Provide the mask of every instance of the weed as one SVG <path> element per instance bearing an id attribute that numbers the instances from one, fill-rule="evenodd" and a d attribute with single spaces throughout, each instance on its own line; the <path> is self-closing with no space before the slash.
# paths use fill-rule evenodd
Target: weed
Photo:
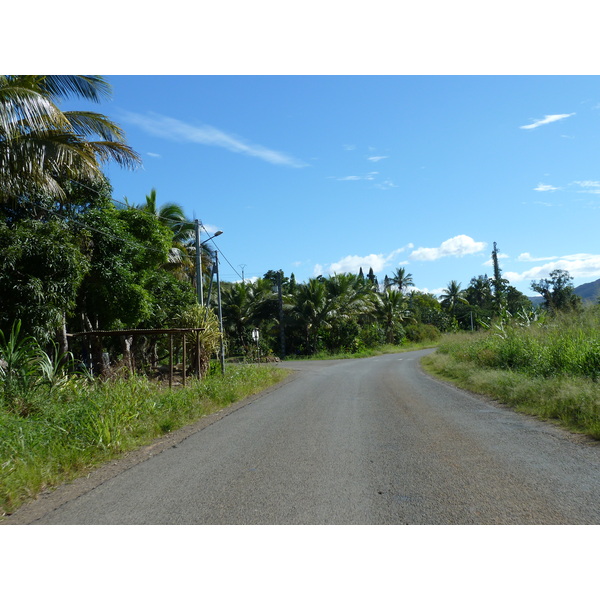
<path id="1" fill-rule="evenodd" d="M 501 336 L 497 327 L 483 332 L 446 335 L 440 344 L 438 352 L 425 358 L 424 365 L 433 372 L 473 391 L 489 395 L 520 410 L 546 418 L 556 419 L 573 430 L 586 432 L 600 440 L 600 389 L 597 384 L 600 373 L 600 308 L 591 307 L 582 312 L 529 321 L 526 325 L 523 319 L 503 322 Z"/>
<path id="2" fill-rule="evenodd" d="M 169 390 L 140 376 L 91 382 L 83 378 L 59 378 L 61 384 L 32 386 L 28 398 L 35 411 L 18 411 L 6 405 L 0 411 L 0 516 L 11 512 L 27 499 L 35 496 L 42 490 L 68 480 L 96 465 L 194 421 L 202 416 L 272 385 L 287 376 L 287 371 L 266 365 L 229 365 L 225 375 L 218 372 L 201 380 L 193 380 L 184 388 Z"/>

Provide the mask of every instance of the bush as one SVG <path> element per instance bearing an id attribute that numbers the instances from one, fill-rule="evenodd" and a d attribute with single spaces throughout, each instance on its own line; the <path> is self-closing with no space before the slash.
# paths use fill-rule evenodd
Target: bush
<path id="1" fill-rule="evenodd" d="M 405 328 L 406 337 L 410 342 L 420 343 L 440 340 L 441 334 L 438 328 L 431 324 L 416 323 L 409 325 Z"/>

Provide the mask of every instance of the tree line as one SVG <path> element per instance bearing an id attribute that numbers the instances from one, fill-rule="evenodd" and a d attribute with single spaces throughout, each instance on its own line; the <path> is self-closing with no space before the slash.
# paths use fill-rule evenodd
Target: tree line
<path id="1" fill-rule="evenodd" d="M 212 309 L 201 311 L 197 301 L 196 260 L 194 225 L 177 203 L 157 204 L 157 191 L 152 189 L 143 202 L 114 202 L 110 182 L 101 171 L 103 163 L 112 160 L 129 169 L 139 164 L 139 157 L 126 143 L 123 131 L 102 114 L 88 112 L 63 112 L 58 107 L 60 100 L 75 97 L 97 102 L 109 95 L 111 86 L 98 76 L 0 76 L 0 330 L 7 336 L 18 320 L 23 332 L 63 353 L 74 348 L 68 333 L 132 328 L 143 329 L 201 326 L 217 322 Z M 494 242 L 492 277 L 477 275 L 465 289 L 453 279 L 439 297 L 416 290 L 412 274 L 400 267 L 379 283 L 373 271 L 319 276 L 300 283 L 280 270 L 270 270 L 257 280 L 222 284 L 222 315 L 228 355 L 242 356 L 267 355 L 291 356 L 358 351 L 380 345 L 436 339 L 441 333 L 461 329 L 478 329 L 502 312 L 532 311 L 531 301 L 502 278 L 497 248 Z M 560 271 L 531 286 L 542 295 L 548 310 L 577 309 L 568 273 Z M 207 244 L 202 246 L 202 277 L 208 280 L 215 254 Z M 162 357 L 159 340 L 145 340 L 145 357 L 155 363 Z M 115 355 L 127 351 L 122 343 L 112 342 Z M 96 356 L 107 348 L 95 347 Z M 214 308 L 217 298 L 208 298 Z"/>

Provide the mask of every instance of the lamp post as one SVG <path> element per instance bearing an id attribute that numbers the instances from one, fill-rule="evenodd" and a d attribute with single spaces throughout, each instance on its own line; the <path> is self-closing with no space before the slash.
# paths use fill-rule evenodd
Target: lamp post
<path id="1" fill-rule="evenodd" d="M 204 306 L 203 297 L 203 283 L 201 263 L 201 254 L 200 231 L 200 224 L 198 218 L 195 221 L 195 244 L 196 258 L 195 262 L 196 272 L 196 286 L 198 303 L 202 306 Z M 224 232 L 219 230 L 211 237 L 207 239 L 205 243 L 222 234 Z"/>

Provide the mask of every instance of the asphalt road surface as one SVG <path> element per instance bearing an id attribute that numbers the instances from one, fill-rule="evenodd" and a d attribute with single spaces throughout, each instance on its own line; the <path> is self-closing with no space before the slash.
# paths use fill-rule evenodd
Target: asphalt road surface
<path id="1" fill-rule="evenodd" d="M 422 373 L 418 361 L 428 350 L 362 359 L 284 363 L 296 373 L 288 382 L 228 413 L 163 451 L 107 478 L 78 496 L 35 516 L 35 524 L 600 524 L 600 446 L 541 421 L 515 413 L 489 400 L 457 390 Z"/>

